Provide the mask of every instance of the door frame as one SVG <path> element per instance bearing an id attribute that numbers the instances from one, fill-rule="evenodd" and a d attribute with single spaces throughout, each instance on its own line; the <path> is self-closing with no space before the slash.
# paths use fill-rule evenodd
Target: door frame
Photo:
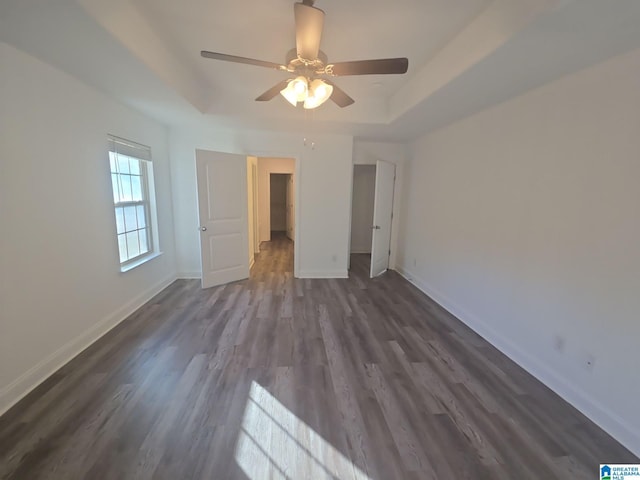
<path id="1" fill-rule="evenodd" d="M 293 178 L 295 183 L 295 166 L 294 168 L 294 173 L 286 172 L 281 172 L 278 170 L 268 170 L 267 174 L 269 178 L 267 182 L 266 181 L 267 187 L 267 195 L 268 213 L 266 222 L 270 228 L 268 228 L 269 234 L 269 242 L 271 239 L 271 230 L 272 232 L 271 223 L 271 210 L 270 206 L 271 198 L 271 175 L 285 175 Z M 294 206 L 296 201 L 294 194 Z M 294 233 L 295 235 L 295 228 Z"/>
<path id="2" fill-rule="evenodd" d="M 294 172 L 282 171 L 279 169 L 268 170 L 267 173 L 268 179 L 266 182 L 266 202 L 267 206 L 268 214 L 266 215 L 267 219 L 262 221 L 267 223 L 268 227 L 269 237 L 269 242 L 271 239 L 271 219 L 270 210 L 271 188 L 270 190 L 271 182 L 271 175 L 275 174 L 278 175 L 292 175 L 295 183 L 296 179 L 296 172 L 298 171 L 297 162 L 294 162 Z M 295 160 L 295 157 L 270 157 L 264 156 L 263 158 L 285 158 Z M 297 205 L 298 199 L 296 190 L 296 194 L 294 200 L 294 204 Z M 258 164 L 260 158 L 258 156 Z"/>
<path id="3" fill-rule="evenodd" d="M 276 170 L 268 171 L 269 176 L 271 173 L 292 174 L 295 182 L 294 202 L 295 206 L 294 219 L 295 217 L 294 234 L 294 277 L 299 278 L 300 265 L 299 261 L 300 243 L 300 217 L 301 193 L 300 182 L 302 172 L 300 155 L 275 151 L 268 151 L 261 150 L 257 151 L 253 151 L 242 153 L 244 155 L 258 157 L 258 163 L 260 158 L 286 158 L 294 160 L 294 169 L 293 173 L 289 172 L 281 172 Z M 270 200 L 270 182 L 267 182 L 267 200 Z M 258 241 L 260 244 L 259 234 L 257 235 Z"/>
<path id="4" fill-rule="evenodd" d="M 253 230 L 252 247 L 253 255 L 259 253 L 259 246 L 260 244 L 258 227 L 259 227 L 258 197 L 258 176 L 257 157 L 255 157 L 257 162 L 251 164 L 252 189 L 253 211 L 254 212 L 253 219 Z"/>
<path id="5" fill-rule="evenodd" d="M 399 196 L 401 197 L 403 189 L 403 176 L 404 166 L 402 162 L 386 159 L 375 158 L 375 161 L 355 161 L 351 170 L 351 190 L 349 216 L 349 230 L 348 243 L 349 247 L 348 252 L 348 269 L 351 270 L 351 235 L 352 221 L 351 217 L 353 212 L 353 180 L 356 166 L 372 166 L 376 167 L 376 160 L 382 160 L 395 166 L 395 170 L 396 178 L 394 182 L 394 191 L 392 209 L 393 216 L 391 224 L 391 233 L 390 246 L 391 254 L 389 260 L 389 268 L 394 269 L 398 268 L 397 259 L 397 247 L 398 223 L 400 216 L 399 210 L 400 206 Z"/>
<path id="6" fill-rule="evenodd" d="M 287 180 L 286 189 L 285 211 L 286 233 L 287 237 L 291 239 L 295 244 L 295 174 L 291 173 L 292 174 L 286 174 L 288 178 Z M 293 215 L 290 214 L 290 203 L 292 201 Z M 293 189 L 294 195 L 292 197 L 291 193 L 291 189 Z M 289 228 L 293 222 L 293 229 Z"/>
<path id="7" fill-rule="evenodd" d="M 288 158 L 294 160 L 294 182 L 296 182 L 294 199 L 295 204 L 294 247 L 294 277 L 299 279 L 300 263 L 300 234 L 301 204 L 300 200 L 301 196 L 300 180 L 302 175 L 301 160 L 300 155 L 275 151 L 271 151 L 257 150 L 258 151 L 230 152 L 220 152 L 223 153 L 230 153 L 243 155 L 246 162 L 246 157 L 251 156 L 259 158 L 263 157 L 268 158 Z M 194 149 L 193 154 L 193 164 L 196 168 L 196 150 L 201 150 L 216 151 L 209 148 L 199 147 Z M 197 221 L 199 222 L 199 216 L 198 205 L 196 201 L 195 209 Z M 200 241 L 198 241 L 198 246 L 200 259 L 202 256 Z M 197 183 L 197 167 L 196 170 L 196 185 Z M 268 194 L 270 194 L 270 189 L 268 185 Z M 195 226 L 199 229 L 199 223 Z M 202 277 L 202 270 L 199 275 Z M 286 174 L 291 172 L 282 172 Z"/>

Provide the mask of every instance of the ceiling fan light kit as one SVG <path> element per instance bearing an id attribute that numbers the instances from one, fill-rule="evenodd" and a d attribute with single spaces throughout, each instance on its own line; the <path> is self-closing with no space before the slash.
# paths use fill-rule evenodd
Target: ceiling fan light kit
<path id="1" fill-rule="evenodd" d="M 405 74 L 408 69 L 408 58 L 394 58 L 343 62 L 332 64 L 328 63 L 327 57 L 320 49 L 325 12 L 313 6 L 314 0 L 304 0 L 294 3 L 294 15 L 296 27 L 296 48 L 287 54 L 286 65 L 265 61 L 208 51 L 201 51 L 201 55 L 206 58 L 275 69 L 295 75 L 295 77 L 282 81 L 256 98 L 256 101 L 269 101 L 280 93 L 294 108 L 301 101 L 305 109 L 313 109 L 325 103 L 329 98 L 341 108 L 354 104 L 354 100 L 326 77 L 353 75 Z"/>
<path id="2" fill-rule="evenodd" d="M 296 78 L 289 81 L 286 87 L 280 91 L 281 95 L 290 103 L 295 107 L 298 102 L 303 102 L 307 97 L 309 88 L 307 78 L 300 76 Z"/>
<path id="3" fill-rule="evenodd" d="M 303 102 L 304 109 L 312 109 L 321 105 L 331 97 L 333 92 L 333 87 L 320 79 L 309 80 L 301 75 L 289 82 L 285 88 L 279 92 L 293 107 L 297 106 L 299 102 Z"/>
<path id="4" fill-rule="evenodd" d="M 312 109 L 317 107 L 321 105 L 329 99 L 332 95 L 333 91 L 333 86 L 326 84 L 322 79 L 316 79 L 311 82 L 310 87 L 310 95 L 305 99 L 304 106 L 305 109 Z"/>

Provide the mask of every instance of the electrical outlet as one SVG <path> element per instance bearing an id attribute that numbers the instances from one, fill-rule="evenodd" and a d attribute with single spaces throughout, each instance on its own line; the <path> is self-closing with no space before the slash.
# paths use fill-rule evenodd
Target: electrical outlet
<path id="1" fill-rule="evenodd" d="M 414 258 L 413 261 L 413 266 L 416 267 L 417 265 L 417 259 Z"/>
<path id="2" fill-rule="evenodd" d="M 556 335 L 554 339 L 554 349 L 559 353 L 564 353 L 565 347 L 565 339 L 564 337 L 560 335 Z"/>
<path id="3" fill-rule="evenodd" d="M 332 261 L 335 263 L 337 260 L 337 255 L 333 254 L 335 255 L 332 255 Z"/>

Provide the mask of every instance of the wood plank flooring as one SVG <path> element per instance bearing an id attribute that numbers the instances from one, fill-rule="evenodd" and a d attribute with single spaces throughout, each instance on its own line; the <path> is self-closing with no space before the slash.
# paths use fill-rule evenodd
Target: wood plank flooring
<path id="1" fill-rule="evenodd" d="M 284 237 L 264 244 L 249 280 L 202 291 L 198 280 L 178 280 L 55 374 L 0 419 L 0 478 L 7 479 L 307 479 L 595 479 L 599 462 L 640 463 L 638 458 L 392 271 L 374 280 L 368 278 L 369 257 L 355 254 L 349 280 L 304 280 L 292 278 L 292 243 Z"/>

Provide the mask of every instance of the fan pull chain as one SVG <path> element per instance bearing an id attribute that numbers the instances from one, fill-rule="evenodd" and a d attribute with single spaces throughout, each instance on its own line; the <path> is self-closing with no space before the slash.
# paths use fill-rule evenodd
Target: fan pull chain
<path id="1" fill-rule="evenodd" d="M 316 142 L 310 139 L 311 128 L 312 127 L 315 114 L 315 109 L 304 109 L 304 123 L 305 129 L 304 129 L 307 133 L 303 138 L 304 147 L 310 146 L 311 150 L 315 150 Z"/>

